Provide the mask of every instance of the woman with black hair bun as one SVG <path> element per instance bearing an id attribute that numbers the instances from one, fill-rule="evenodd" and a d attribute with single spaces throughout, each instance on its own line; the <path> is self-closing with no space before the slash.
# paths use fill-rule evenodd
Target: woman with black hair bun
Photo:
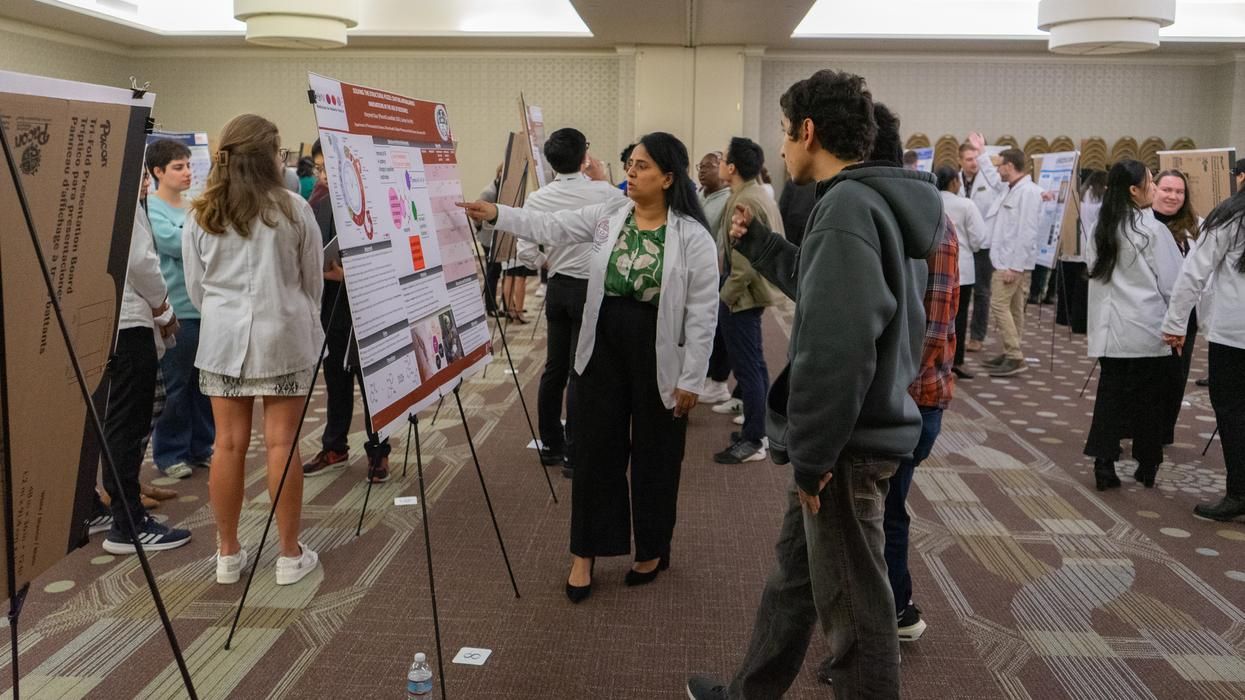
<path id="1" fill-rule="evenodd" d="M 460 204 L 472 220 L 489 222 L 524 239 L 551 246 L 591 242 L 594 250 L 575 361 L 576 383 L 574 462 L 570 547 L 573 559 L 565 594 L 576 604 L 590 595 L 594 558 L 630 554 L 634 523 L 635 562 L 624 578 L 627 586 L 651 583 L 669 565 L 688 415 L 703 390 L 718 312 L 718 269 L 716 248 L 689 176 L 689 158 L 685 146 L 669 133 L 653 132 L 641 138 L 629 155 L 626 171 L 628 199 L 548 214 L 478 201 Z"/>
<path id="2" fill-rule="evenodd" d="M 1132 452 L 1138 463 L 1134 479 L 1150 489 L 1163 457 L 1163 426 L 1167 411 L 1164 399 L 1177 361 L 1166 344 L 1160 329 L 1182 261 L 1174 240 L 1167 228 L 1156 220 L 1151 209 L 1155 188 L 1149 169 L 1138 161 L 1126 159 L 1116 163 L 1108 173 L 1107 186 L 1087 253 L 1089 268 L 1089 356 L 1098 358 L 1101 370 L 1091 426 L 1083 454 L 1094 458 L 1095 487 L 1100 491 L 1120 486 L 1114 463 L 1121 455 L 1120 439 L 1132 436 Z"/>

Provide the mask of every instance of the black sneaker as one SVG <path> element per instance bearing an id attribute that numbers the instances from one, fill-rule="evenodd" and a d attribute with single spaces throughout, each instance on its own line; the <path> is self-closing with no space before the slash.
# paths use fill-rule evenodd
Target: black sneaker
<path id="1" fill-rule="evenodd" d="M 191 533 L 187 530 L 169 528 L 148 516 L 138 526 L 138 539 L 145 551 L 159 551 L 177 548 L 191 542 Z M 114 526 L 103 542 L 104 551 L 114 554 L 133 554 L 136 550 L 134 543 L 127 534 L 120 531 Z"/>
<path id="2" fill-rule="evenodd" d="M 691 700 L 726 700 L 727 696 L 726 686 L 709 677 L 701 676 L 694 676 L 688 679 L 686 686 L 687 697 Z"/>
<path id="3" fill-rule="evenodd" d="M 1024 372 L 1028 369 L 1027 364 L 1023 359 L 1011 358 L 1006 358 L 1002 364 L 991 366 L 988 372 L 989 376 L 994 377 L 1002 377 L 1013 376 Z"/>
<path id="4" fill-rule="evenodd" d="M 554 466 L 561 466 L 566 461 L 563 451 L 559 450 L 555 450 L 541 446 L 539 449 L 539 454 L 542 465 L 547 467 Z"/>
<path id="5" fill-rule="evenodd" d="M 102 509 L 94 514 L 92 518 L 88 520 L 88 534 L 92 535 L 111 530 L 114 522 L 114 518 L 108 509 Z"/>
<path id="6" fill-rule="evenodd" d="M 921 616 L 921 611 L 913 604 L 909 603 L 903 612 L 898 615 L 898 639 L 902 642 L 915 642 L 921 637 L 927 627 Z"/>
<path id="7" fill-rule="evenodd" d="M 1230 522 L 1245 515 L 1245 498 L 1229 496 L 1225 496 L 1218 504 L 1200 504 L 1194 507 L 1194 511 L 1197 516 L 1221 522 Z"/>
<path id="8" fill-rule="evenodd" d="M 766 448 L 763 443 L 741 440 L 736 441 L 725 450 L 714 455 L 714 461 L 721 464 L 740 464 L 748 462 L 759 461 L 766 459 L 768 455 Z"/>
<path id="9" fill-rule="evenodd" d="M 982 361 L 981 365 L 986 368 L 993 368 L 1002 365 L 1007 361 L 1007 356 L 1000 354 L 988 360 Z"/>

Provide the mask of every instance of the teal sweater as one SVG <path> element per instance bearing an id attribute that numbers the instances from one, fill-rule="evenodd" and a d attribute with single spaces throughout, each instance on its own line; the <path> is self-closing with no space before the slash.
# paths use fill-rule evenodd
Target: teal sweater
<path id="1" fill-rule="evenodd" d="M 200 312 L 190 301 L 186 287 L 182 256 L 182 243 L 183 227 L 188 211 L 170 206 L 157 196 L 153 195 L 148 197 L 148 213 L 151 224 L 156 248 L 159 254 L 161 271 L 167 286 L 169 301 L 178 319 L 200 319 Z"/>

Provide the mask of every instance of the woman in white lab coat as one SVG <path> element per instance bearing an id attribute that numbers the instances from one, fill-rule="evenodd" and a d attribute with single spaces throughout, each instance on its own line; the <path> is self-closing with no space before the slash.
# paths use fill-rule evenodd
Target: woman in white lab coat
<path id="1" fill-rule="evenodd" d="M 961 379 L 971 379 L 974 375 L 963 368 L 968 331 L 969 309 L 975 282 L 974 254 L 987 244 L 987 231 L 978 207 L 970 200 L 961 196 L 962 181 L 957 170 L 949 166 L 942 166 L 935 172 L 944 207 L 944 212 L 954 225 L 958 240 L 959 260 L 959 300 L 955 323 L 956 346 L 952 371 Z"/>
<path id="2" fill-rule="evenodd" d="M 1239 192 L 1211 212 L 1204 224 L 1197 248 L 1186 260 L 1173 291 L 1171 303 L 1162 326 L 1165 340 L 1179 351 L 1185 342 L 1183 334 L 1195 304 L 1213 290 L 1215 297 L 1215 309 L 1202 320 L 1209 346 L 1210 398 L 1216 416 L 1227 473 L 1226 496 L 1217 504 L 1200 504 L 1194 508 L 1197 515 L 1220 521 L 1232 521 L 1245 515 L 1245 190 Z"/>
<path id="3" fill-rule="evenodd" d="M 1134 479 L 1151 488 L 1162 457 L 1163 424 L 1166 411 L 1163 401 L 1175 359 L 1159 331 L 1181 263 L 1180 253 L 1169 231 L 1155 219 L 1150 208 L 1154 194 L 1154 182 L 1148 169 L 1138 161 L 1126 159 L 1115 164 L 1109 172 L 1107 188 L 1089 249 L 1089 356 L 1098 358 L 1101 370 L 1093 417 L 1083 454 L 1094 458 L 1096 488 L 1101 491 L 1120 485 L 1114 466 L 1121 453 L 1120 440 L 1132 436 L 1132 452 L 1138 463 Z"/>

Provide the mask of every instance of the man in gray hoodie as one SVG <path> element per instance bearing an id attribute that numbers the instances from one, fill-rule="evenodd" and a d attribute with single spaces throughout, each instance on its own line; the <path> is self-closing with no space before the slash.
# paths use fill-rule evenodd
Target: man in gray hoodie
<path id="1" fill-rule="evenodd" d="M 927 257 L 945 226 L 942 204 L 931 175 L 867 161 L 876 133 L 872 97 L 860 76 L 825 70 L 793 85 L 781 98 L 785 136 L 781 152 L 792 179 L 798 183 L 817 181 L 817 200 L 799 249 L 762 227 L 744 207 L 732 211 L 737 248 L 763 276 L 796 302 L 786 368 L 772 386 L 768 400 L 767 431 L 775 463 L 792 465 L 794 479 L 777 547 L 777 564 L 765 587 L 746 657 L 727 687 L 704 677 L 691 677 L 686 688 L 691 699 L 780 698 L 799 673 L 815 623 L 820 621 L 833 659 L 828 668 L 839 698 L 899 698 L 897 626 L 884 560 L 883 508 L 889 484 L 901 458 L 910 456 L 921 434 L 921 414 L 906 390 L 919 369 L 925 323 L 923 303 Z"/>

